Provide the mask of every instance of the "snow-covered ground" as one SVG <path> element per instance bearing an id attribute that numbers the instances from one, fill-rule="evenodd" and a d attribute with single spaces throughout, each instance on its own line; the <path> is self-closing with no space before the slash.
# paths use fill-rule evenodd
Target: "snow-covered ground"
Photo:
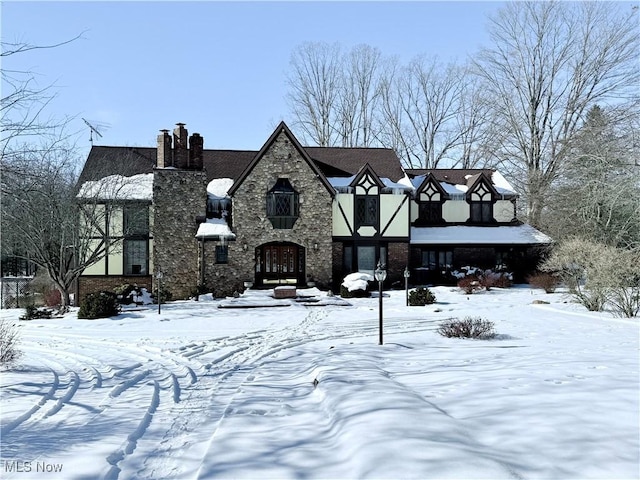
<path id="1" fill-rule="evenodd" d="M 639 477 L 639 319 L 617 319 L 607 313 L 591 314 L 561 293 L 551 295 L 524 287 L 463 295 L 456 288 L 434 287 L 438 303 L 427 307 L 405 307 L 404 291 L 384 292 L 384 345 L 378 345 L 378 298 L 351 299 L 351 306 L 335 305 L 326 297 L 323 305 L 307 306 L 287 300 L 273 300 L 251 290 L 243 299 L 221 303 L 227 307 L 242 305 L 256 308 L 218 308 L 220 301 L 176 302 L 162 306 L 161 315 L 154 306 L 133 309 L 111 319 L 79 320 L 72 313 L 61 319 L 19 322 L 24 356 L 12 370 L 1 373 L 1 478 L 48 479 L 345 478 L 411 478 L 622 479 Z M 498 337 L 492 340 L 444 339 L 435 332 L 442 319 L 480 316 L 495 323 Z M 17 320 L 22 310 L 3 310 L 2 317 Z M 550 301 L 550 305 L 532 305 L 534 299 Z"/>

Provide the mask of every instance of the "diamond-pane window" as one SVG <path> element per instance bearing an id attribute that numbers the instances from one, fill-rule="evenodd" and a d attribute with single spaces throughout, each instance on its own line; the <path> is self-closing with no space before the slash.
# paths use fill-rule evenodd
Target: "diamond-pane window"
<path id="1" fill-rule="evenodd" d="M 282 229 L 288 229 L 292 228 L 299 215 L 299 196 L 287 178 L 279 178 L 276 183 L 267 194 L 266 199 L 266 204 L 267 216 L 275 228 Z"/>

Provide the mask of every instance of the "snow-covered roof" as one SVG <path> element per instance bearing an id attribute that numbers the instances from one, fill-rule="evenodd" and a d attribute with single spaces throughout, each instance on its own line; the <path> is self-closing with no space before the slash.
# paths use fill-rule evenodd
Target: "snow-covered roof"
<path id="1" fill-rule="evenodd" d="M 517 193 L 513 187 L 509 183 L 502 174 L 494 170 L 491 174 L 491 179 L 493 186 L 500 195 L 516 195 Z M 470 184 L 454 183 L 452 182 L 439 180 L 439 184 L 447 194 L 464 194 L 468 192 Z M 414 189 L 417 189 L 423 182 L 426 177 L 426 174 L 414 176 L 410 181 L 412 184 Z M 468 182 L 472 182 L 474 175 L 464 175 L 464 179 Z"/>
<path id="2" fill-rule="evenodd" d="M 395 189 L 409 190 L 413 190 L 414 188 L 409 179 L 405 174 L 405 177 L 398 180 L 398 182 L 395 182 L 388 178 L 384 177 L 380 179 L 386 188 Z M 337 189 L 349 187 L 355 178 L 355 175 L 347 177 L 328 177 L 327 179 L 332 186 Z"/>
<path id="3" fill-rule="evenodd" d="M 219 198 L 226 198 L 228 190 L 229 190 L 235 181 L 231 178 L 217 178 L 210 181 L 207 186 L 207 192 L 209 196 Z"/>
<path id="4" fill-rule="evenodd" d="M 503 194 L 515 194 L 517 193 L 511 185 L 497 170 L 492 173 L 492 182 L 494 187 L 498 193 Z"/>
<path id="5" fill-rule="evenodd" d="M 103 200 L 140 200 L 151 201 L 153 196 L 153 173 L 139 174 L 128 177 L 120 175 L 112 175 L 93 181 L 87 181 L 82 184 L 76 198 L 96 199 Z"/>
<path id="6" fill-rule="evenodd" d="M 502 244 L 526 245 L 531 244 L 547 244 L 553 242 L 550 237 L 527 224 L 516 226 L 497 226 L 493 227 L 471 226 L 418 227 L 412 227 L 410 243 L 427 245 L 432 244 Z"/>
<path id="7" fill-rule="evenodd" d="M 196 238 L 214 238 L 225 237 L 228 239 L 235 239 L 236 235 L 233 233 L 224 219 L 217 218 L 207 219 L 207 220 L 199 225 L 198 230 L 196 234 Z"/>

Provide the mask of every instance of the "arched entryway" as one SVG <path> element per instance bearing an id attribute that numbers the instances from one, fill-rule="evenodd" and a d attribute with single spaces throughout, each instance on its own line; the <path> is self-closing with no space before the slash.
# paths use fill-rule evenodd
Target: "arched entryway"
<path id="1" fill-rule="evenodd" d="M 304 285 L 305 279 L 305 249 L 303 246 L 289 242 L 271 242 L 258 246 L 255 251 L 256 259 L 256 274 L 255 282 L 256 286 L 285 285 Z"/>

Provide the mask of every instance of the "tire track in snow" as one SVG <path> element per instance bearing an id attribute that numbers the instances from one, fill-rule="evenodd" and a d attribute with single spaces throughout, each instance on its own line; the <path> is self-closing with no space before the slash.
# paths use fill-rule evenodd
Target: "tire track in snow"
<path id="1" fill-rule="evenodd" d="M 59 377 L 56 371 L 50 369 L 54 377 L 54 379 L 50 388 L 44 396 L 32 407 L 27 411 L 19 416 L 15 419 L 2 426 L 0 430 L 0 437 L 4 437 L 7 435 L 17 427 L 27 421 L 51 399 L 54 398 L 55 393 L 59 387 Z"/>
<path id="2" fill-rule="evenodd" d="M 133 432 L 128 436 L 124 445 L 116 451 L 109 455 L 106 459 L 111 467 L 105 476 L 105 480 L 117 480 L 122 470 L 121 463 L 134 453 L 137 447 L 138 442 L 144 435 L 151 424 L 154 415 L 160 403 L 160 387 L 158 382 L 153 380 L 153 392 L 150 404 L 146 412 Z"/>
<path id="3" fill-rule="evenodd" d="M 198 391 L 189 391 L 190 395 L 181 404 L 172 424 L 166 433 L 158 448 L 149 454 L 142 468 L 135 474 L 139 478 L 155 478 L 162 473 L 173 472 L 172 478 L 182 478 L 186 475 L 179 461 L 187 450 L 190 457 L 204 457 L 217 428 L 232 403 L 242 384 L 251 380 L 258 361 L 266 356 L 275 354 L 293 346 L 285 339 L 295 331 L 302 335 L 305 328 L 317 322 L 323 315 L 319 310 L 309 311 L 299 325 L 293 328 L 284 328 L 273 331 L 264 329 L 233 337 L 222 337 L 181 347 L 180 351 L 191 359 L 203 362 L 208 374 L 198 380 L 202 383 Z M 208 433 L 205 438 L 197 439 L 195 432 L 208 424 L 213 425 L 213 431 Z M 214 353 L 221 350 L 225 351 L 210 361 L 207 357 L 207 352 Z M 184 411 L 192 412 L 185 416 Z"/>

